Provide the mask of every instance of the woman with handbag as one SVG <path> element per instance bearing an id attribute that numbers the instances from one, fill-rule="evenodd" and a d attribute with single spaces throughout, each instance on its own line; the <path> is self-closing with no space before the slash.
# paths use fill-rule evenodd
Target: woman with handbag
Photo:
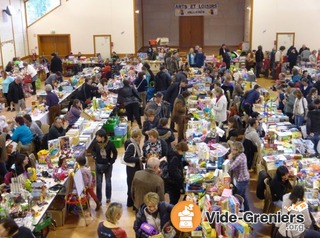
<path id="1" fill-rule="evenodd" d="M 127 207 L 133 207 L 133 200 L 131 194 L 131 189 L 132 181 L 136 171 L 142 170 L 143 168 L 143 164 L 142 164 L 144 160 L 142 154 L 142 152 L 139 145 L 142 137 L 142 133 L 140 129 L 133 129 L 131 132 L 131 138 L 130 138 L 126 141 L 124 145 L 125 151 L 122 161 L 122 163 L 126 165 L 127 181 L 128 190 L 127 195 Z"/>
<path id="2" fill-rule="evenodd" d="M 132 125 L 135 117 L 140 129 L 142 128 L 141 118 L 140 115 L 139 110 L 140 104 L 138 103 L 142 101 L 139 96 L 137 90 L 133 87 L 131 86 L 128 80 L 123 80 L 123 87 L 117 91 L 118 95 L 118 104 L 123 104 L 125 107 L 127 113 L 128 121 L 132 121 L 131 122 Z"/>
<path id="3" fill-rule="evenodd" d="M 103 174 L 105 177 L 106 204 L 107 203 L 111 202 L 112 185 L 111 181 L 113 165 L 118 155 L 117 150 L 113 142 L 109 140 L 106 131 L 103 129 L 101 129 L 96 132 L 96 136 L 95 140 L 93 144 L 92 154 L 95 160 L 96 168 L 96 193 L 100 204 L 102 200 L 102 188 Z"/>

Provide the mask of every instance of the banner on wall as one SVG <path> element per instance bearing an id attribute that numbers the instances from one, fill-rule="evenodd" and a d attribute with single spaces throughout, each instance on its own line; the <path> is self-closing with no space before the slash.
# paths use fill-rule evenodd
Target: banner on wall
<path id="1" fill-rule="evenodd" d="M 216 4 L 202 4 L 196 3 L 198 4 L 175 4 L 175 16 L 210 16 L 217 15 L 218 13 L 218 5 Z"/>

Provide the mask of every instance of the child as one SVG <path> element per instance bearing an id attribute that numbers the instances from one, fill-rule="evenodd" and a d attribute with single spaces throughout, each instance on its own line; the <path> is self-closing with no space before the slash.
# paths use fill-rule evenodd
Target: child
<path id="1" fill-rule="evenodd" d="M 169 128 L 168 123 L 168 119 L 166 118 L 161 118 L 159 121 L 159 123 L 156 129 L 157 130 L 159 134 L 159 138 L 165 140 L 168 146 L 169 150 L 171 150 L 171 144 L 175 139 L 175 137 L 173 131 Z"/>
<path id="2" fill-rule="evenodd" d="M 158 121 L 155 117 L 155 111 L 152 109 L 150 109 L 145 112 L 146 119 L 143 124 L 142 133 L 145 137 L 145 141 L 149 140 L 148 139 L 148 131 L 157 127 L 158 123 Z"/>
<path id="3" fill-rule="evenodd" d="M 62 157 L 62 155 L 59 159 L 58 164 L 59 168 L 64 169 L 62 170 L 67 170 L 68 165 L 67 167 L 66 157 Z"/>
<path id="4" fill-rule="evenodd" d="M 274 100 L 278 100 L 278 105 L 277 110 L 281 110 L 283 114 L 284 112 L 284 105 L 283 101 L 285 98 L 285 94 L 282 86 L 280 85 L 276 87 L 276 88 L 278 95 L 276 99 Z"/>
<path id="5" fill-rule="evenodd" d="M 96 203 L 96 207 L 95 211 L 97 211 L 100 209 L 101 205 L 101 203 L 99 203 L 98 199 L 94 191 L 94 185 L 93 178 L 91 172 L 89 168 L 85 166 L 87 161 L 86 162 L 86 157 L 83 155 L 78 157 L 77 156 L 76 160 L 80 167 L 80 169 L 82 173 L 84 184 L 84 185 L 86 188 L 86 190 L 94 200 Z"/>
<path id="6" fill-rule="evenodd" d="M 150 82 L 149 87 L 147 89 L 147 102 L 148 102 L 154 97 L 155 91 L 154 82 Z"/>

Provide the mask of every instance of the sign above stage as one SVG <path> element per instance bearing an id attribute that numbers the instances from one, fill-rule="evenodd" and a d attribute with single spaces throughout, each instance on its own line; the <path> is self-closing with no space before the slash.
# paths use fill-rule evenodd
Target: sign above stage
<path id="1" fill-rule="evenodd" d="M 202 16 L 217 15 L 218 13 L 218 5 L 216 4 L 202 4 L 196 3 L 198 4 L 175 4 L 175 16 Z"/>

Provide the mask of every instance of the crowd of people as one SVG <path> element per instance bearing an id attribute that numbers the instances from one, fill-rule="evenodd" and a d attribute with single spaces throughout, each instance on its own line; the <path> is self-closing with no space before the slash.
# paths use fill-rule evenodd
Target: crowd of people
<path id="1" fill-rule="evenodd" d="M 123 87 L 113 92 L 118 93 L 117 108 L 124 108 L 129 122 L 133 128 L 130 132 L 131 137 L 124 143 L 124 153 L 122 161 L 126 166 L 127 182 L 127 207 L 132 207 L 136 214 L 134 229 L 137 237 L 147 237 L 142 226 L 146 223 L 170 237 L 174 237 L 176 232 L 170 222 L 170 211 L 184 193 L 184 167 L 189 164 L 183 157 L 189 149 L 186 136 L 186 126 L 190 117 L 187 105 L 188 98 L 195 92 L 188 83 L 189 67 L 200 67 L 205 77 L 210 80 L 210 89 L 205 96 L 211 100 L 208 106 L 214 115 L 216 126 L 225 131 L 225 135 L 217 139 L 231 150 L 225 158 L 231 161 L 230 172 L 235 182 L 235 193 L 244 198 L 243 211 L 250 211 L 250 205 L 247 194 L 251 173 L 256 167 L 256 161 L 262 145 L 262 138 L 265 134 L 261 126 L 259 113 L 254 112 L 253 106 L 262 99 L 261 87 L 257 84 L 250 90 L 244 91 L 244 79 L 229 71 L 232 62 L 231 53 L 223 43 L 219 51 L 223 64 L 218 68 L 205 61 L 206 57 L 200 45 L 190 50 L 184 63 L 179 56 L 179 51 L 149 50 L 148 55 L 152 60 L 157 54 L 164 62 L 156 74 L 151 71 L 149 64 L 139 61 L 137 67 L 129 70 L 127 78 L 123 80 Z M 11 139 L 19 144 L 18 153 L 11 164 L 1 157 L 0 169 L 3 180 L 10 171 L 13 176 L 26 175 L 27 168 L 34 165 L 32 159 L 26 154 L 34 149 L 32 145 L 36 137 L 41 141 L 48 141 L 65 135 L 67 130 L 77 121 L 81 113 L 94 97 L 100 97 L 107 92 L 104 86 L 110 78 L 119 73 L 121 67 L 119 58 L 114 51 L 111 60 L 102 69 L 100 75 L 86 78 L 70 105 L 70 110 L 65 118 L 60 117 L 59 99 L 53 91 L 62 81 L 62 60 L 53 52 L 50 66 L 51 74 L 47 75 L 45 90 L 47 94 L 45 103 L 48 107 L 50 126 L 49 133 L 43 134 L 38 124 L 32 120 L 30 115 L 18 116 L 12 124 L 1 124 L 4 138 L 0 137 L 0 145 L 5 152 L 2 141 L 6 141 L 8 132 L 13 130 Z M 319 58 L 314 51 L 308 55 L 309 48 L 303 46 L 298 53 L 295 47 L 290 47 L 285 58 L 285 47 L 281 46 L 278 51 L 263 52 L 261 45 L 257 50 L 241 53 L 245 58 L 245 68 L 249 70 L 254 69 L 257 78 L 263 73 L 268 76 L 270 71 L 273 77 L 278 79 L 273 87 L 277 94 L 278 109 L 288 116 L 291 123 L 295 124 L 298 128 L 306 124 L 307 134 L 316 146 L 320 139 L 320 128 L 317 122 L 320 118 L 320 100 L 318 96 L 320 85 L 317 75 L 309 75 L 307 71 L 300 72 L 296 65 L 300 62 L 309 62 L 315 66 Z M 85 185 L 96 204 L 96 210 L 100 209 L 104 194 L 107 204 L 106 221 L 100 223 L 97 231 L 99 237 L 127 237 L 126 232 L 117 225 L 122 213 L 122 205 L 112 201 L 112 188 L 111 183 L 113 166 L 119 153 L 105 130 L 101 129 L 96 132 L 92 148 L 92 155 L 95 161 L 96 181 L 96 192 L 94 192 L 93 177 L 87 167 L 85 157 L 76 158 L 83 174 Z M 2 73 L 3 81 L 3 90 L 10 111 L 14 110 L 18 112 L 25 108 L 25 98 L 22 83 L 28 74 L 31 78 L 31 82 L 35 94 L 35 75 L 31 65 L 15 61 L 10 63 Z M 289 206 L 303 200 L 302 189 L 298 186 L 292 188 L 288 182 L 288 171 L 286 167 L 280 166 L 270 184 L 274 203 L 279 207 Z M 8 235 L 12 235 L 20 232 L 8 220 L 2 223 Z M 17 66 L 24 73 L 14 78 L 10 75 Z M 285 62 L 288 62 L 288 69 L 292 74 L 292 80 L 286 78 Z M 282 225 L 277 232 L 284 236 Z M 103 175 L 105 179 L 105 188 L 102 188 Z M 49 66 L 49 61 L 41 60 Z M 312 226 L 307 222 L 306 227 Z"/>

